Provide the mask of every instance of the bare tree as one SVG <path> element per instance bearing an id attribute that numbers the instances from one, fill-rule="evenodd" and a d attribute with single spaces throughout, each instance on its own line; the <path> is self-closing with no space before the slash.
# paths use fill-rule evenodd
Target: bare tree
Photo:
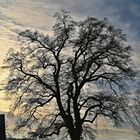
<path id="1" fill-rule="evenodd" d="M 108 117 L 116 122 L 121 122 L 121 113 L 125 111 L 126 95 L 125 88 L 128 80 L 133 79 L 135 72 L 133 69 L 133 64 L 131 60 L 131 47 L 125 44 L 126 39 L 125 36 L 120 29 L 116 29 L 111 25 L 110 25 L 106 19 L 101 20 L 91 17 L 89 17 L 82 21 L 74 21 L 68 12 L 62 11 L 55 14 L 56 22 L 53 28 L 54 33 L 50 36 L 46 36 L 36 31 L 35 32 L 28 30 L 20 33 L 19 36 L 20 41 L 24 44 L 20 51 L 15 52 L 11 50 L 7 57 L 6 61 L 10 69 L 10 73 L 7 85 L 5 89 L 15 97 L 15 101 L 11 111 L 15 111 L 19 117 L 17 125 L 18 128 L 25 127 L 33 127 L 35 130 L 32 135 L 42 138 L 48 138 L 61 133 L 59 132 L 65 132 L 64 137 L 73 140 L 87 139 L 87 137 L 93 138 L 94 137 L 92 128 L 90 124 L 94 123 L 98 116 Z"/>
<path id="2" fill-rule="evenodd" d="M 125 122 L 127 125 L 128 126 L 135 130 L 137 134 L 137 136 L 140 136 L 140 93 L 139 84 L 140 84 L 138 81 L 138 87 L 136 91 L 132 93 L 131 97 L 131 101 L 127 108 L 128 111 L 126 111 L 124 117 L 125 115 Z"/>

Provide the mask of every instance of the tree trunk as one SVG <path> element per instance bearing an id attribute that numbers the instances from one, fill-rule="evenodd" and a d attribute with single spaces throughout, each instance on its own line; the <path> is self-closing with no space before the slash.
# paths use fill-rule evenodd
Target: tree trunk
<path id="1" fill-rule="evenodd" d="M 80 140 L 81 134 L 81 130 L 79 130 L 75 129 L 74 131 L 70 132 L 70 136 L 71 140 Z"/>

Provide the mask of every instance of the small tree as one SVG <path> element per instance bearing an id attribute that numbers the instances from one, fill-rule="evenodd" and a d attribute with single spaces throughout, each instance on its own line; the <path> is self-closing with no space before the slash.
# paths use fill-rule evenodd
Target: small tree
<path id="1" fill-rule="evenodd" d="M 38 32 L 34 32 L 27 30 L 19 34 L 19 39 L 24 45 L 19 52 L 10 51 L 6 60 L 11 71 L 6 88 L 4 88 L 15 97 L 15 102 L 11 111 L 15 111 L 20 116 L 17 124 L 17 128 L 32 126 L 35 130 L 32 135 L 42 138 L 49 138 L 55 134 L 58 135 L 61 131 L 66 132 L 64 136 L 66 139 L 66 136 L 72 140 L 80 140 L 89 137 L 93 139 L 93 133 L 91 125 L 95 121 L 98 116 L 102 116 L 107 117 L 117 122 L 121 121 L 121 114 L 125 109 L 125 104 L 126 96 L 125 91 L 126 81 L 133 78 L 135 74 L 130 56 L 131 52 L 131 47 L 126 45 L 126 40 L 120 29 L 116 29 L 105 19 L 101 21 L 95 18 L 91 17 L 79 22 L 74 21 L 68 12 L 63 11 L 55 14 L 56 19 L 56 23 L 53 27 L 54 34 L 50 36 L 46 36 Z"/>

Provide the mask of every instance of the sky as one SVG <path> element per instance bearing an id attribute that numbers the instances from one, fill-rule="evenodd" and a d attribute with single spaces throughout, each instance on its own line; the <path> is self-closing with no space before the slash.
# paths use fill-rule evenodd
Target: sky
<path id="1" fill-rule="evenodd" d="M 140 7 L 140 0 L 0 0 L 0 67 L 4 67 L 3 61 L 9 49 L 12 48 L 18 49 L 20 44 L 17 39 L 18 33 L 26 29 L 38 30 L 46 33 L 51 34 L 52 30 L 52 26 L 54 23 L 54 19 L 53 17 L 54 13 L 62 9 L 66 10 L 71 11 L 71 15 L 76 19 L 83 19 L 88 16 L 92 16 L 100 19 L 107 18 L 114 26 L 122 29 L 122 30 L 127 36 L 128 43 L 131 45 L 134 50 L 133 60 L 135 64 L 138 69 L 140 68 L 140 60 L 139 62 L 140 54 L 140 13 L 139 15 Z M 9 105 L 11 101 L 7 99 L 7 95 L 1 89 L 0 92 L 0 112 L 9 112 Z M 6 82 L 7 74 L 8 76 L 8 71 L 4 69 L 0 68 L 0 90 Z"/>

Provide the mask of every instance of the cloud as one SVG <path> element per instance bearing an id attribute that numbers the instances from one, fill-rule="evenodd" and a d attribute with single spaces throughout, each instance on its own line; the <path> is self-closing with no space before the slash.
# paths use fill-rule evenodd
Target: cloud
<path id="1" fill-rule="evenodd" d="M 6 96 L 5 98 L 5 94 L 1 94 L 0 97 L 0 112 L 9 112 L 9 106 L 11 103 L 11 101 L 9 100 L 7 100 Z"/>
<path id="2" fill-rule="evenodd" d="M 32 28 L 44 31 L 44 30 L 48 31 L 52 31 L 52 26 L 54 21 L 52 15 L 57 11 L 61 9 L 65 9 L 71 11 L 74 16 L 80 18 L 78 17 L 83 18 L 87 16 L 94 16 L 98 18 L 102 19 L 106 16 L 112 23 L 112 24 L 123 29 L 126 34 L 131 37 L 129 34 L 134 32 L 138 35 L 139 33 L 138 28 L 140 28 L 140 18 L 139 14 L 140 4 L 137 0 L 133 1 L 127 0 L 119 0 L 115 1 L 109 0 L 61 0 L 39 0 L 41 1 L 35 0 L 23 0 L 25 1 L 17 0 L 13 0 L 12 2 L 6 1 L 8 2 L 2 2 L 1 13 L 2 16 L 7 18 L 11 21 L 8 22 L 14 22 L 12 23 L 16 25 L 25 28 Z"/>
<path id="3" fill-rule="evenodd" d="M 140 50 L 139 48 L 140 40 L 139 42 L 140 34 L 140 17 L 139 13 L 140 5 L 140 1 L 136 0 L 133 1 L 129 0 L 119 0 L 115 1 L 109 0 L 57 0 L 16 0 L 8 1 L 10 0 L 0 0 L 0 27 L 1 31 L 0 38 L 0 47 L 2 51 L 4 52 L 0 54 L 0 63 L 2 64 L 3 59 L 10 47 L 13 47 L 18 48 L 19 46 L 18 42 L 16 41 L 17 35 L 20 31 L 27 29 L 31 29 L 38 30 L 42 32 L 46 32 L 50 33 L 52 32 L 52 28 L 51 28 L 54 22 L 54 20 L 52 16 L 55 12 L 61 9 L 65 9 L 71 11 L 72 15 L 76 18 L 81 19 L 83 19 L 88 16 L 94 16 L 100 19 L 107 17 L 111 23 L 117 27 L 121 28 L 126 35 L 127 33 L 128 43 L 133 47 L 135 52 L 134 59 L 137 65 L 140 65 L 138 58 Z"/>
<path id="4" fill-rule="evenodd" d="M 52 21 L 52 17 L 48 15 L 48 14 L 45 8 L 44 10 L 41 5 L 40 6 L 38 2 L 34 2 L 33 0 L 26 0 L 22 1 L 18 0 L 14 0 L 12 1 L 17 1 L 12 5 L 14 6 L 5 7 L 7 8 L 2 9 L 2 14 L 5 16 L 14 23 L 21 26 L 25 27 L 32 27 L 38 29 L 46 30 L 50 30 L 51 25 L 50 24 Z"/>
<path id="5" fill-rule="evenodd" d="M 100 19 L 102 19 L 105 17 L 107 17 L 112 24 L 121 29 L 122 29 L 123 33 L 126 34 L 128 42 L 128 44 L 130 44 L 134 50 L 134 54 L 133 59 L 136 65 L 136 66 L 140 67 L 140 60 L 139 62 L 140 54 L 140 40 L 139 42 L 140 34 L 140 16 L 139 12 L 140 6 L 140 1 L 136 0 L 132 1 L 133 0 L 118 0 L 116 1 L 110 0 L 68 0 L 70 1 L 65 0 L 48 0 L 50 7 L 47 8 L 51 10 L 49 11 L 57 11 L 60 9 L 66 9 L 71 11 L 73 15 L 81 18 L 82 19 L 87 16 L 94 16 Z M 44 6 L 46 2 L 45 0 L 44 0 L 41 1 L 44 2 Z"/>

